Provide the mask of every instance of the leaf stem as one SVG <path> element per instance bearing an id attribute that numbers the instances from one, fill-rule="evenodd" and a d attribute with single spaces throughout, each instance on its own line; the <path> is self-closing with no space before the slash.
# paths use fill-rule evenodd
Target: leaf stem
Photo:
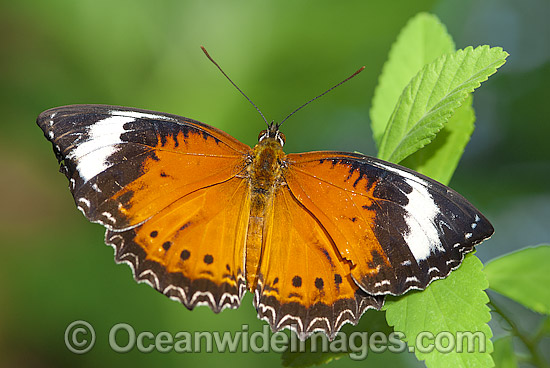
<path id="1" fill-rule="evenodd" d="M 516 323 L 495 303 L 493 299 L 491 299 L 488 304 L 492 307 L 493 311 L 500 315 L 504 320 L 508 324 L 512 330 L 512 335 L 518 337 L 522 342 L 528 350 L 531 355 L 530 362 L 537 367 L 542 368 L 549 368 L 550 366 L 548 364 L 539 353 L 537 347 L 538 341 L 543 334 L 541 333 L 542 327 L 537 332 L 533 338 L 530 338 L 521 332 Z M 544 319 L 542 323 L 544 324 Z"/>

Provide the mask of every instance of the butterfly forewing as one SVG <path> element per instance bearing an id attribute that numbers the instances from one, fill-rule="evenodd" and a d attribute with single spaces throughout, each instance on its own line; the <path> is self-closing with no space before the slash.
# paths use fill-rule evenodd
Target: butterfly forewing
<path id="1" fill-rule="evenodd" d="M 244 155 L 250 148 L 221 131 L 198 122 L 178 116 L 144 110 L 102 105 L 73 105 L 44 111 L 37 120 L 45 135 L 52 143 L 57 157 L 62 164 L 61 169 L 68 178 L 76 204 L 91 221 L 98 222 L 112 229 L 124 229 L 139 224 L 181 196 L 206 186 L 227 180 L 243 169 Z"/>
<path id="2" fill-rule="evenodd" d="M 483 215 L 465 199 L 453 190 L 431 179 L 403 167 L 362 155 L 338 152 L 313 152 L 287 155 L 289 169 L 285 177 L 289 188 L 295 196 L 319 221 L 333 240 L 341 256 L 354 264 L 351 274 L 359 286 L 368 293 L 376 295 L 390 294 L 399 295 L 410 289 L 424 289 L 432 280 L 447 276 L 451 270 L 459 266 L 465 254 L 473 250 L 474 246 L 493 234 L 493 228 Z"/>

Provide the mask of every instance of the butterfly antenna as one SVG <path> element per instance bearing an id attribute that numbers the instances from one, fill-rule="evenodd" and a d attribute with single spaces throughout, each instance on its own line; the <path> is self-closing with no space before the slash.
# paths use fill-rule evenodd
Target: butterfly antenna
<path id="1" fill-rule="evenodd" d="M 269 124 L 266 119 L 262 112 L 260 110 L 243 91 L 236 85 L 222 69 L 218 64 L 209 54 L 205 48 L 205 47 L 201 45 L 201 48 L 204 53 L 208 58 L 221 72 L 229 81 L 254 107 L 256 109 L 263 119 L 269 128 Z"/>
<path id="2" fill-rule="evenodd" d="M 334 89 L 339 86 L 348 81 L 354 77 L 365 69 L 365 66 L 362 66 L 362 67 L 350 76 L 339 83 L 330 88 L 324 92 L 308 101 L 296 109 L 292 112 L 279 123 L 278 126 L 282 125 L 282 123 L 292 116 L 294 114 L 312 102 L 326 94 Z"/>

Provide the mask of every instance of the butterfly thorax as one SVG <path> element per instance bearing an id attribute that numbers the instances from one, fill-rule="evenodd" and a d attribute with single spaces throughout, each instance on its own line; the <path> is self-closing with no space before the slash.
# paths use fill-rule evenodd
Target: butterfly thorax
<path id="1" fill-rule="evenodd" d="M 245 269 L 248 286 L 251 291 L 256 287 L 258 276 L 258 270 L 261 259 L 262 247 L 264 240 L 264 228 L 265 219 L 270 213 L 274 196 L 277 190 L 283 182 L 284 166 L 283 164 L 285 156 L 281 145 L 277 139 L 273 138 L 265 138 L 253 148 L 251 162 L 247 168 L 250 186 L 251 204 L 247 236 L 246 253 L 246 262 Z"/>
<path id="2" fill-rule="evenodd" d="M 276 183 L 281 179 L 282 169 L 281 164 L 284 160 L 285 155 L 280 144 L 276 139 L 268 138 L 260 142 L 254 147 L 252 161 L 248 168 L 248 171 L 253 191 L 266 194 L 268 191 L 272 190 Z"/>

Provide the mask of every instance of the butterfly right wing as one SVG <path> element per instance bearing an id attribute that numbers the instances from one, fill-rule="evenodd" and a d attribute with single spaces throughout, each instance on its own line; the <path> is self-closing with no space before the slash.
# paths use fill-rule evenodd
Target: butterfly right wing
<path id="1" fill-rule="evenodd" d="M 334 241 L 341 256 L 352 263 L 351 275 L 357 284 L 366 292 L 373 295 L 400 295 L 412 289 L 424 289 L 434 280 L 444 278 L 460 265 L 466 253 L 473 251 L 475 246 L 492 235 L 493 228 L 489 221 L 470 203 L 458 193 L 438 182 L 404 167 L 363 155 L 343 152 L 307 152 L 309 153 L 287 155 L 288 170 L 284 176 L 290 190 L 300 203 L 314 214 Z"/>

